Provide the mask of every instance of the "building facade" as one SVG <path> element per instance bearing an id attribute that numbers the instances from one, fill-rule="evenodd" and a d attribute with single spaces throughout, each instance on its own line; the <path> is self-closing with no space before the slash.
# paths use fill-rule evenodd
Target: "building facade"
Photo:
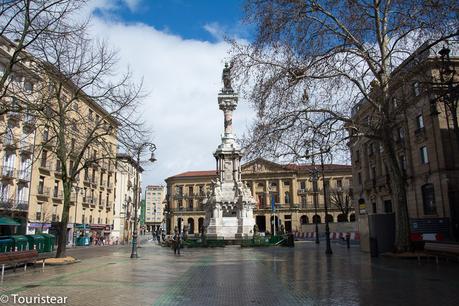
<path id="1" fill-rule="evenodd" d="M 10 89 L 2 99 L 11 106 L 11 110 L 0 116 L 0 132 L 2 139 L 0 146 L 1 190 L 1 200 L 0 215 L 12 217 L 20 222 L 21 226 L 15 229 L 1 227 L 2 234 L 9 234 L 13 231 L 20 234 L 43 232 L 58 233 L 58 222 L 62 221 L 63 205 L 62 165 L 55 155 L 58 149 L 57 137 L 51 121 L 46 121 L 44 116 L 32 116 L 21 102 L 27 95 L 28 103 L 33 102 L 39 90 L 52 90 L 52 80 L 45 75 L 37 76 L 32 61 L 16 65 L 11 77 Z M 66 168 L 71 169 L 75 163 L 76 153 L 84 149 L 84 155 L 78 167 L 81 171 L 76 175 L 71 193 L 66 236 L 69 244 L 73 243 L 76 237 L 83 236 L 104 237 L 108 241 L 113 222 L 114 189 L 115 175 L 115 160 L 117 148 L 117 122 L 99 105 L 85 96 L 71 101 L 73 84 L 63 81 L 61 100 L 71 105 L 65 115 L 68 124 L 65 130 L 65 142 L 69 150 Z M 111 131 L 89 146 L 83 146 L 86 132 L 98 126 L 110 126 Z M 8 58 L 12 43 L 2 37 L 0 51 L 0 72 L 4 71 L 4 65 Z M 52 98 L 46 106 L 50 113 L 56 110 Z M 21 93 L 21 100 L 15 93 Z M 49 92 L 41 92 L 46 96 Z"/>
<path id="2" fill-rule="evenodd" d="M 320 173 L 320 166 L 316 187 L 312 178 L 315 167 L 311 165 L 295 165 L 291 164 L 283 165 L 275 163 L 260 158 L 242 165 L 242 180 L 249 188 L 253 196 L 257 202 L 254 210 L 255 220 L 260 232 L 267 232 L 272 233 L 283 228 L 286 232 L 301 231 L 301 225 L 315 222 L 325 223 L 323 182 Z M 201 202 L 210 194 L 212 182 L 217 178 L 216 171 L 189 171 L 170 177 L 165 180 L 167 184 L 167 206 L 165 212 L 168 233 L 177 226 L 183 228 L 186 224 L 189 234 L 198 234 L 204 223 L 205 213 Z M 328 193 L 327 200 L 329 210 L 328 221 L 333 222 L 351 220 L 355 217 L 351 208 L 347 216 L 344 215 L 337 202 L 338 194 L 347 193 L 352 193 L 351 165 L 325 165 L 325 175 Z M 276 228 L 274 220 L 278 220 Z M 274 202 L 275 210 L 271 209 Z"/>
<path id="3" fill-rule="evenodd" d="M 156 230 L 162 227 L 164 219 L 164 202 L 166 195 L 166 190 L 165 186 L 159 185 L 150 185 L 146 186 L 145 193 L 145 224 L 148 230 Z"/>
<path id="4" fill-rule="evenodd" d="M 459 158 L 458 135 L 454 131 L 452 111 L 459 115 L 457 105 L 454 110 L 448 109 L 445 92 L 451 89 L 446 83 L 441 84 L 441 71 L 443 63 L 439 55 L 441 44 L 421 52 L 416 52 L 396 69 L 390 84 L 392 107 L 397 109 L 398 114 L 395 120 L 397 131 L 393 136 L 398 163 L 406 179 L 407 203 L 412 232 L 433 233 L 459 237 Z M 360 215 L 395 213 L 386 162 L 388 157 L 379 143 L 368 138 L 355 138 L 349 143 L 351 151 L 354 199 Z M 365 122 L 371 119 L 372 108 L 364 100 L 353 108 L 353 117 L 355 121 Z M 457 42 L 452 51 L 449 67 L 456 71 L 453 75 L 457 84 L 459 57 Z M 457 104 L 457 85 L 455 97 Z"/>
<path id="5" fill-rule="evenodd" d="M 114 219 L 112 237 L 113 241 L 121 243 L 128 243 L 132 236 L 135 220 L 135 203 L 136 179 L 138 173 L 139 181 L 138 186 L 141 186 L 141 179 L 143 170 L 132 157 L 126 154 L 118 154 L 117 157 L 116 180 L 116 192 L 114 214 Z M 141 213 L 140 202 L 140 189 L 137 198 L 139 205 L 137 208 L 137 219 L 139 222 Z M 140 227 L 140 221 L 136 226 Z"/>

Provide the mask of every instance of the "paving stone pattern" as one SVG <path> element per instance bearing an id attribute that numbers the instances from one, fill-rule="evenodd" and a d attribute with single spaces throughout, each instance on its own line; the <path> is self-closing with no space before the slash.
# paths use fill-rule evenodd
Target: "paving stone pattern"
<path id="1" fill-rule="evenodd" d="M 392 305 L 459 305 L 459 264 L 442 262 L 438 266 L 432 261 L 419 264 L 414 260 L 404 260 L 388 258 L 373 259 L 356 248 L 347 249 L 339 245 L 332 245 L 334 253 L 330 258 L 324 255 L 324 244 L 317 246 L 310 242 L 297 243 L 295 248 L 272 248 L 242 249 L 236 246 L 211 249 L 185 249 L 180 256 L 175 256 L 170 249 L 160 247 L 148 241 L 139 250 L 140 259 L 129 259 L 130 249 L 125 246 L 116 246 L 68 250 L 69 255 L 82 259 L 81 263 L 71 265 L 47 267 L 44 272 L 38 268 L 28 269 L 25 273 L 19 269 L 15 274 L 8 270 L 0 290 L 0 294 L 28 296 L 47 295 L 68 297 L 67 305 L 130 305 L 178 305 L 183 306 L 200 305 Z"/>

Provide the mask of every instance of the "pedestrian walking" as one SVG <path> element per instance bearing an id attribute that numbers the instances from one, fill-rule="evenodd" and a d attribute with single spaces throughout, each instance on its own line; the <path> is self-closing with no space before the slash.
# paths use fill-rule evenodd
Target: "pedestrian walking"
<path id="1" fill-rule="evenodd" d="M 173 240 L 173 244 L 174 254 L 176 254 L 180 255 L 181 241 L 180 236 L 180 232 L 179 234 L 178 229 L 176 229 L 174 233 Z"/>

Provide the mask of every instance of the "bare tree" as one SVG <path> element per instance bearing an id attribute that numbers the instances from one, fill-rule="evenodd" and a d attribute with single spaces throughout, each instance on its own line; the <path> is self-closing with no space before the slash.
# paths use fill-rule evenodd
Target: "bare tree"
<path id="1" fill-rule="evenodd" d="M 336 208 L 340 210 L 340 212 L 344 215 L 345 219 L 344 221 L 349 222 L 349 214 L 354 211 L 354 207 L 352 199 L 352 188 L 336 187 L 338 188 L 330 188 L 328 192 L 329 192 L 329 197 L 331 206 Z"/>
<path id="2" fill-rule="evenodd" d="M 34 67 L 36 74 L 41 76 L 41 81 L 47 89 L 34 93 L 34 103 L 43 106 L 34 109 L 33 114 L 37 121 L 36 128 L 37 150 L 35 150 L 36 157 L 44 166 L 60 173 L 63 190 L 63 211 L 59 226 L 57 257 L 65 256 L 67 222 L 68 224 L 72 187 L 80 182 L 82 173 L 85 179 L 93 182 L 97 179 L 91 173 L 107 166 L 107 163 L 115 164 L 117 150 L 127 150 L 145 135 L 142 122 L 136 110 L 141 97 L 141 84 L 132 83 L 130 71 L 120 75 L 118 70 L 116 53 L 109 49 L 105 43 L 95 41 L 87 36 L 86 31 L 67 35 L 58 40 L 48 39 L 38 40 L 34 47 L 34 53 L 37 57 Z M 57 160 L 55 165 L 48 165 L 48 157 L 53 157 Z M 66 25 L 61 23 L 59 31 L 65 31 Z M 85 195 L 91 198 L 94 195 Z M 97 199 L 92 199 L 94 204 Z"/>
<path id="3" fill-rule="evenodd" d="M 388 168 L 396 214 L 396 231 L 395 248 L 399 251 L 408 250 L 410 246 L 405 177 L 396 156 L 393 136 L 397 128 L 396 119 L 399 112 L 393 107 L 391 82 L 395 68 L 427 39 L 436 40 L 426 48 L 444 39 L 458 36 L 458 21 L 454 5 L 451 1 L 378 1 L 344 1 L 312 0 L 300 1 L 272 0 L 248 0 L 246 6 L 247 21 L 256 25 L 255 41 L 248 45 L 233 42 L 233 59 L 236 76 L 241 82 L 244 94 L 249 98 L 257 112 L 257 120 L 252 129 L 252 135 L 262 135 L 254 141 L 269 143 L 269 146 L 259 146 L 260 154 L 286 155 L 289 150 L 304 147 L 303 135 L 313 126 L 332 123 L 335 131 L 350 129 L 353 138 L 369 138 L 380 144 L 386 153 L 385 163 Z M 353 118 L 351 111 L 357 103 L 364 103 L 370 108 L 371 118 Z M 282 139 L 275 135 L 279 131 L 287 131 Z"/>
<path id="4" fill-rule="evenodd" d="M 29 51 L 33 50 L 35 44 L 40 40 L 48 39 L 57 40 L 71 32 L 80 32 L 85 23 L 76 23 L 74 19 L 74 15 L 87 1 L 83 0 L 6 0 L 0 3 L 0 40 L 3 47 L 0 65 L 1 74 L 0 79 L 0 114 L 4 114 L 10 110 L 16 111 L 24 106 L 24 103 L 12 105 L 10 99 L 3 99 L 4 97 L 15 96 L 19 93 L 24 93 L 14 84 L 21 83 L 22 74 L 24 73 L 24 67 L 28 65 L 32 59 Z M 65 28 L 66 32 L 62 31 L 62 24 L 66 24 Z"/>

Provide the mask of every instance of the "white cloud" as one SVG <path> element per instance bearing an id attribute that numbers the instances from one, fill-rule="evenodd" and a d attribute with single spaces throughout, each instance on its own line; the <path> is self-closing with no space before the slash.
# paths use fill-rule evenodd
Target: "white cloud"
<path id="1" fill-rule="evenodd" d="M 217 95 L 222 86 L 221 81 L 222 69 L 230 47 L 227 43 L 220 41 L 216 43 L 194 40 L 187 40 L 143 24 L 125 24 L 118 22 L 110 22 L 104 19 L 95 17 L 92 21 L 92 30 L 95 36 L 106 39 L 111 45 L 118 49 L 122 66 L 129 66 L 137 77 L 144 77 L 145 90 L 151 94 L 145 99 L 142 111 L 146 122 L 152 127 L 154 141 L 157 146 L 157 163 L 147 166 L 143 181 L 144 185 L 163 183 L 168 176 L 191 170 L 210 170 L 215 168 L 215 161 L 212 153 L 220 142 L 220 135 L 223 131 L 223 114 L 218 108 Z M 234 123 L 236 133 L 242 134 L 252 117 L 248 104 L 241 102 L 235 113 Z"/>
<path id="2" fill-rule="evenodd" d="M 210 34 L 219 42 L 224 40 L 225 38 L 225 31 L 222 26 L 218 23 L 216 22 L 211 22 L 213 23 L 209 23 L 205 24 L 203 28 Z"/>

